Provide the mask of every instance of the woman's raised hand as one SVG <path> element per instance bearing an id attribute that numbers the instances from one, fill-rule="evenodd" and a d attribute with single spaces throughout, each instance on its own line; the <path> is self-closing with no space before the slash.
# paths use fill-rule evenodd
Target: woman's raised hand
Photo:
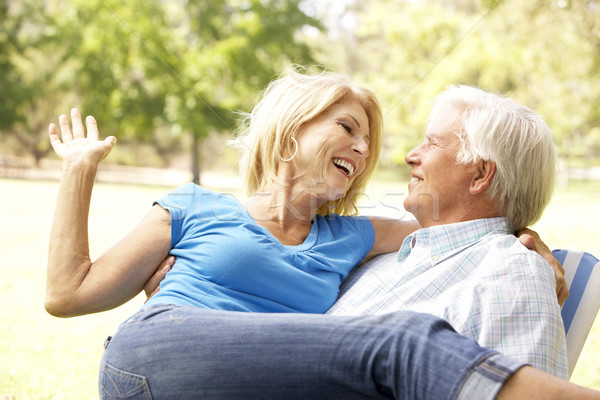
<path id="1" fill-rule="evenodd" d="M 63 114 L 59 116 L 59 121 L 61 137 L 59 137 L 57 126 L 52 123 L 49 127 L 49 134 L 50 142 L 57 155 L 65 161 L 90 163 L 94 165 L 98 164 L 108 155 L 116 141 L 115 136 L 110 136 L 101 141 L 99 138 L 99 132 L 97 124 L 94 118 L 91 116 L 86 117 L 87 137 L 82 121 L 81 115 L 78 109 L 71 109 L 72 131 L 67 116 Z"/>

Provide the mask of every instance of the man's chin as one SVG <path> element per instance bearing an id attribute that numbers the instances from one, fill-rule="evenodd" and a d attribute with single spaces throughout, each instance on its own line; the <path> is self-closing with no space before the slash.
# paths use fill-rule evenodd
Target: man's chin
<path id="1" fill-rule="evenodd" d="M 431 210 L 428 211 L 422 208 L 418 208 L 415 203 L 409 201 L 405 201 L 404 206 L 405 210 L 413 215 L 413 216 L 419 223 L 422 227 L 426 227 L 431 225 Z"/>
<path id="2" fill-rule="evenodd" d="M 416 216 L 418 209 L 415 202 L 413 202 L 409 193 L 409 197 L 406 198 L 403 203 L 403 206 L 406 211 L 412 214 L 416 217 Z"/>

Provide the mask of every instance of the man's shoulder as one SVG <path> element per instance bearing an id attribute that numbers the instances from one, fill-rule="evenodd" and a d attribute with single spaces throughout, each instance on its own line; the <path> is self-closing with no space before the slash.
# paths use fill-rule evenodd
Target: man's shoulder
<path id="1" fill-rule="evenodd" d="M 511 234 L 492 232 L 485 236 L 478 245 L 486 250 L 484 264 L 488 269 L 492 268 L 496 273 L 515 274 L 529 274 L 537 276 L 553 276 L 552 269 L 545 259 L 537 253 L 528 249 L 521 243 L 517 237 Z"/>

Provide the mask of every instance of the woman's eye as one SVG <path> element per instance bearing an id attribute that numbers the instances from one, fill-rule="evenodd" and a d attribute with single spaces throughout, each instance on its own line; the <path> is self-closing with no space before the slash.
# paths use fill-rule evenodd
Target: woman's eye
<path id="1" fill-rule="evenodd" d="M 344 129 L 348 132 L 346 133 L 352 133 L 352 128 L 348 125 L 344 123 L 340 123 L 340 124 L 343 128 Z"/>

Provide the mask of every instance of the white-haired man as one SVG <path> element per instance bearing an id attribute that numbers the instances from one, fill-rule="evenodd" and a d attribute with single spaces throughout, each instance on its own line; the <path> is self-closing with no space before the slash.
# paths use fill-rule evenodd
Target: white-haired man
<path id="1" fill-rule="evenodd" d="M 434 104 L 424 142 L 409 152 L 405 160 L 412 170 L 409 192 L 403 206 L 417 218 L 423 228 L 406 238 L 398 254 L 384 255 L 357 269 L 345 282 L 339 299 L 330 310 L 330 314 L 376 314 L 402 310 L 425 312 L 445 319 L 460 333 L 485 346 L 563 378 L 567 378 L 567 362 L 564 330 L 556 295 L 556 282 L 554 272 L 542 257 L 524 247 L 512 233 L 537 221 L 550 199 L 554 185 L 556 161 L 550 130 L 541 118 L 529 109 L 510 100 L 469 86 L 453 86 L 439 96 Z"/>

